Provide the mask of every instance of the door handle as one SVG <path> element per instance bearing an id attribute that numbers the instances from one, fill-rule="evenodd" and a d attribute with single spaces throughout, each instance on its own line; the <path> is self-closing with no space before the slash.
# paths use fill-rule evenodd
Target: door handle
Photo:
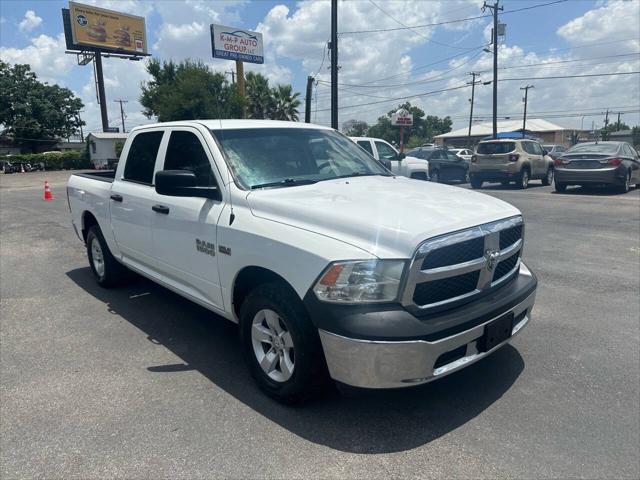
<path id="1" fill-rule="evenodd" d="M 161 205 L 154 205 L 153 207 L 152 205 L 152 210 L 158 213 L 164 214 L 168 214 L 170 210 L 169 207 L 168 207 Z"/>
<path id="2" fill-rule="evenodd" d="M 118 202 L 122 202 L 123 201 L 123 197 L 121 195 L 115 194 L 113 194 L 110 196 L 111 200 Z"/>

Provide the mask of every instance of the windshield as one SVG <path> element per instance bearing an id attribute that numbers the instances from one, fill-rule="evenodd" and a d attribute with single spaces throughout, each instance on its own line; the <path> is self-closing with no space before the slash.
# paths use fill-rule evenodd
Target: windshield
<path id="1" fill-rule="evenodd" d="M 285 187 L 344 177 L 364 175 L 391 175 L 388 171 L 356 144 L 342 134 L 329 130 L 298 128 L 255 128 L 248 129 L 214 130 L 212 132 L 219 142 L 233 172 L 244 188 L 256 188 L 278 186 Z"/>
<path id="2" fill-rule="evenodd" d="M 482 154 L 505 154 L 511 152 L 515 149 L 515 142 L 489 142 L 487 143 L 479 143 L 477 149 L 477 153 Z"/>
<path id="3" fill-rule="evenodd" d="M 618 149 L 618 144 L 611 144 L 601 143 L 597 144 L 593 143 L 587 144 L 579 144 L 572 147 L 565 154 L 582 153 L 587 153 L 610 154 L 615 154 Z"/>

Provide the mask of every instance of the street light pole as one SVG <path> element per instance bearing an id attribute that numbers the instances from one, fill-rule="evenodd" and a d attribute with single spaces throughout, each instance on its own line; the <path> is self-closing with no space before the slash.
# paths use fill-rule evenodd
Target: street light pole
<path id="1" fill-rule="evenodd" d="M 524 112 L 523 119 L 522 138 L 525 138 L 526 122 L 527 108 L 528 94 L 528 90 L 535 87 L 532 85 L 528 85 L 524 87 L 519 88 L 525 91 L 525 96 L 523 100 L 524 102 Z"/>

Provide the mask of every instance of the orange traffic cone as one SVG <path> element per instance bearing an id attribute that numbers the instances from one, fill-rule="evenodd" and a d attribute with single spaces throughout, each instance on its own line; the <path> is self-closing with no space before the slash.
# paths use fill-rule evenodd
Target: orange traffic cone
<path id="1" fill-rule="evenodd" d="M 54 198 L 50 188 L 49 184 L 47 180 L 45 180 L 44 193 L 44 200 L 47 201 L 52 201 Z"/>

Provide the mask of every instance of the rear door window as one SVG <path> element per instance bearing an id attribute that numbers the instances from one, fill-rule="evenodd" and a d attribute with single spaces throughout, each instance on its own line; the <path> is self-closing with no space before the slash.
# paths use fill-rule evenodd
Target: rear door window
<path id="1" fill-rule="evenodd" d="M 478 144 L 477 153 L 486 155 L 501 154 L 505 154 L 511 152 L 515 149 L 515 142 L 487 142 Z"/>
<path id="2" fill-rule="evenodd" d="M 130 181 L 151 185 L 153 182 L 153 174 L 157 155 L 164 131 L 152 131 L 154 132 L 139 133 L 134 138 L 129 149 L 125 165 L 124 175 L 124 179 Z"/>
<path id="3" fill-rule="evenodd" d="M 374 154 L 371 146 L 371 142 L 367 140 L 368 141 L 363 141 L 357 141 L 357 144 L 365 150 L 372 156 L 374 156 Z"/>

